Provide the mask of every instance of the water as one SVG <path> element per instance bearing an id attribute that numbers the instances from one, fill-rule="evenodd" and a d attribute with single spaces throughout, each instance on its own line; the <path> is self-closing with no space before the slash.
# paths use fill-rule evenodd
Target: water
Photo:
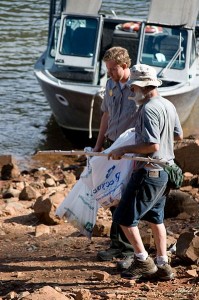
<path id="1" fill-rule="evenodd" d="M 51 117 L 51 111 L 48 104 L 34 75 L 33 67 L 38 58 L 46 48 L 48 21 L 49 1 L 43 0 L 30 0 L 22 1 L 14 0 L 10 1 L 2 0 L 0 2 L 0 105 L 0 155 L 11 154 L 19 159 L 31 156 L 37 149 L 58 149 L 58 145 L 63 148 L 63 145 L 70 148 L 70 143 L 65 139 Z M 109 0 L 105 0 L 102 8 L 104 12 L 113 10 L 118 14 L 136 15 L 141 17 L 146 15 L 149 1 L 145 0 L 141 1 L 131 0 L 122 1 Z"/>
<path id="2" fill-rule="evenodd" d="M 51 117 L 51 111 L 47 102 L 35 77 L 33 72 L 34 64 L 38 58 L 46 48 L 48 21 L 49 1 L 43 0 L 30 0 L 22 1 L 14 0 L 10 1 L 6 0 L 1 0 L 0 3 L 0 98 L 0 155 L 6 154 L 10 154 L 20 159 L 29 158 L 37 149 L 66 149 L 70 148 L 70 137 L 66 140 L 60 130 Z M 113 10 L 118 14 L 140 17 L 146 17 L 150 0 L 104 0 L 102 10 L 105 12 Z"/>
<path id="3" fill-rule="evenodd" d="M 34 76 L 33 69 L 33 65 L 40 53 L 44 50 L 46 41 L 47 32 L 48 4 L 41 0 L 34 1 L 1 1 L 0 4 L 1 15 L 0 20 L 0 120 L 0 154 L 11 154 L 17 157 L 29 156 L 38 146 L 41 141 L 45 139 L 44 130 L 51 114 L 49 107 Z"/>

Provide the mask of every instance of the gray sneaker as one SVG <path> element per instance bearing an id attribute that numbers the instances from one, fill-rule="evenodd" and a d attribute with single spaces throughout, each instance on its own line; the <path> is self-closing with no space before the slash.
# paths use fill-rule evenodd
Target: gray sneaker
<path id="1" fill-rule="evenodd" d="M 118 271 L 123 271 L 128 269 L 131 265 L 134 259 L 134 255 L 130 255 L 132 256 L 126 256 L 123 260 L 119 261 L 118 261 L 116 266 Z"/>
<path id="2" fill-rule="evenodd" d="M 110 261 L 114 258 L 121 258 L 123 257 L 122 253 L 120 249 L 112 248 L 108 248 L 107 250 L 103 250 L 98 252 L 97 254 L 97 258 L 101 261 Z"/>
<path id="3" fill-rule="evenodd" d="M 148 257 L 145 261 L 138 260 L 136 256 L 134 256 L 134 260 L 129 268 L 125 271 L 121 273 L 121 277 L 129 280 L 136 279 L 143 277 L 149 277 L 153 275 L 157 272 L 158 269 L 154 262 L 152 258 Z"/>
<path id="4" fill-rule="evenodd" d="M 159 280 L 163 280 L 165 281 L 174 279 L 175 276 L 173 271 L 170 265 L 166 263 L 162 266 L 158 266 L 157 265 L 158 269 L 154 276 Z"/>

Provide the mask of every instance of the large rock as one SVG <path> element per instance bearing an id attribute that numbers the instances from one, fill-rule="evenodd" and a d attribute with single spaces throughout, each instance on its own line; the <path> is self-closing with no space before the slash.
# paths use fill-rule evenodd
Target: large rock
<path id="1" fill-rule="evenodd" d="M 29 201 L 35 199 L 40 196 L 40 194 L 37 190 L 30 186 L 28 186 L 24 187 L 24 188 L 19 195 L 19 200 L 27 200 Z"/>
<path id="2" fill-rule="evenodd" d="M 47 225 L 54 225 L 59 223 L 63 221 L 61 220 L 55 216 L 55 212 L 58 205 L 62 202 L 64 198 L 64 194 L 59 192 L 55 193 L 54 193 L 48 197 L 42 197 L 42 196 L 37 198 L 35 203 L 33 207 L 35 213 L 39 220 L 43 223 Z"/>
<path id="3" fill-rule="evenodd" d="M 111 223 L 110 221 L 106 221 L 101 219 L 98 219 L 96 222 L 96 223 L 93 229 L 93 236 L 97 237 L 108 236 L 110 235 L 110 231 Z"/>
<path id="4" fill-rule="evenodd" d="M 0 155 L 0 169 L 5 165 L 12 163 L 15 163 L 15 161 L 11 155 Z"/>
<path id="5" fill-rule="evenodd" d="M 38 237 L 44 234 L 45 234 L 49 235 L 50 233 L 50 227 L 43 224 L 39 224 L 41 225 L 36 226 L 35 231 L 35 236 Z"/>
<path id="6" fill-rule="evenodd" d="M 92 300 L 92 296 L 89 290 L 87 289 L 82 289 L 78 290 L 75 296 L 75 300 Z"/>
<path id="7" fill-rule="evenodd" d="M 4 180 L 8 180 L 18 178 L 20 175 L 20 171 L 14 160 L 12 158 L 11 156 L 9 163 L 5 163 L 8 161 L 6 159 L 5 162 L 1 167 L 2 167 L 1 170 L 1 179 Z M 2 160 L 2 155 L 1 158 L 1 164 L 3 163 Z"/>
<path id="8" fill-rule="evenodd" d="M 193 173 L 194 174 L 198 174 L 199 170 L 199 157 L 198 152 L 199 154 L 199 139 L 185 139 L 181 142 L 176 142 L 175 145 L 175 155 L 176 161 L 181 167 L 184 173 L 186 171 Z"/>
<path id="9" fill-rule="evenodd" d="M 177 241 L 176 248 L 176 255 L 182 259 L 190 263 L 196 263 L 199 259 L 199 232 L 183 232 L 179 237 Z"/>
<path id="10" fill-rule="evenodd" d="M 184 192 L 179 190 L 171 190 L 167 198 L 165 208 L 165 218 L 169 218 L 176 217 L 181 213 L 185 213 L 184 212 L 191 216 L 193 214 L 199 209 L 199 205 L 193 197 L 187 193 Z"/>
<path id="11" fill-rule="evenodd" d="M 29 295 L 25 297 L 22 298 L 25 300 L 44 300 L 48 299 L 49 300 L 68 300 L 72 299 L 68 297 L 61 293 L 57 291 L 53 288 L 49 286 L 45 286 L 35 291 Z"/>
<path id="12" fill-rule="evenodd" d="M 18 198 L 17 197 L 19 196 L 20 192 L 20 191 L 11 187 L 8 188 L 8 189 L 3 192 L 3 199 L 8 199 L 14 197 Z"/>

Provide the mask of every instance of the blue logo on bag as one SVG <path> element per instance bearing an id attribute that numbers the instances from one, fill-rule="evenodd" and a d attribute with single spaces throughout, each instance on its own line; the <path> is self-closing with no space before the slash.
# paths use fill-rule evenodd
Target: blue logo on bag
<path id="1" fill-rule="evenodd" d="M 116 166 L 114 165 L 107 171 L 106 178 L 109 178 L 112 173 L 114 170 Z"/>
<path id="2" fill-rule="evenodd" d="M 102 190 L 106 190 L 110 188 L 112 185 L 115 189 L 114 185 L 119 182 L 120 178 L 121 172 L 117 172 L 112 179 L 108 181 L 108 180 L 104 182 L 99 185 L 94 189 L 92 190 L 94 195 L 99 191 Z"/>

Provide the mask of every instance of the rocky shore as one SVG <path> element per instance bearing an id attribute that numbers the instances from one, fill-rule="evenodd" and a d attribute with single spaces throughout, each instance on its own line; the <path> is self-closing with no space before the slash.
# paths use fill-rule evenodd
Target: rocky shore
<path id="1" fill-rule="evenodd" d="M 96 256 L 96 252 L 109 246 L 109 234 L 111 217 L 108 211 L 102 208 L 98 210 L 97 220 L 91 240 L 80 234 L 78 230 L 66 220 L 60 220 L 55 215 L 55 210 L 67 195 L 79 178 L 85 164 L 85 157 L 68 157 L 60 155 L 36 155 L 31 158 L 26 169 L 21 169 L 20 165 L 10 155 L 0 156 L 0 287 L 0 299 L 37 299 L 42 300 L 47 298 L 63 300 L 113 299 L 152 300 L 156 298 L 161 300 L 168 299 L 199 299 L 199 293 L 199 197 L 199 139 L 189 139 L 175 145 L 176 160 L 183 170 L 184 176 L 183 186 L 178 190 L 171 190 L 168 197 L 165 212 L 165 221 L 168 237 L 167 241 L 168 251 L 176 276 L 174 280 L 169 282 L 145 281 L 126 281 L 121 278 L 115 267 L 116 259 L 111 262 L 98 262 Z M 146 223 L 141 221 L 140 228 L 144 242 L 151 255 L 155 255 L 155 250 L 153 237 Z"/>

